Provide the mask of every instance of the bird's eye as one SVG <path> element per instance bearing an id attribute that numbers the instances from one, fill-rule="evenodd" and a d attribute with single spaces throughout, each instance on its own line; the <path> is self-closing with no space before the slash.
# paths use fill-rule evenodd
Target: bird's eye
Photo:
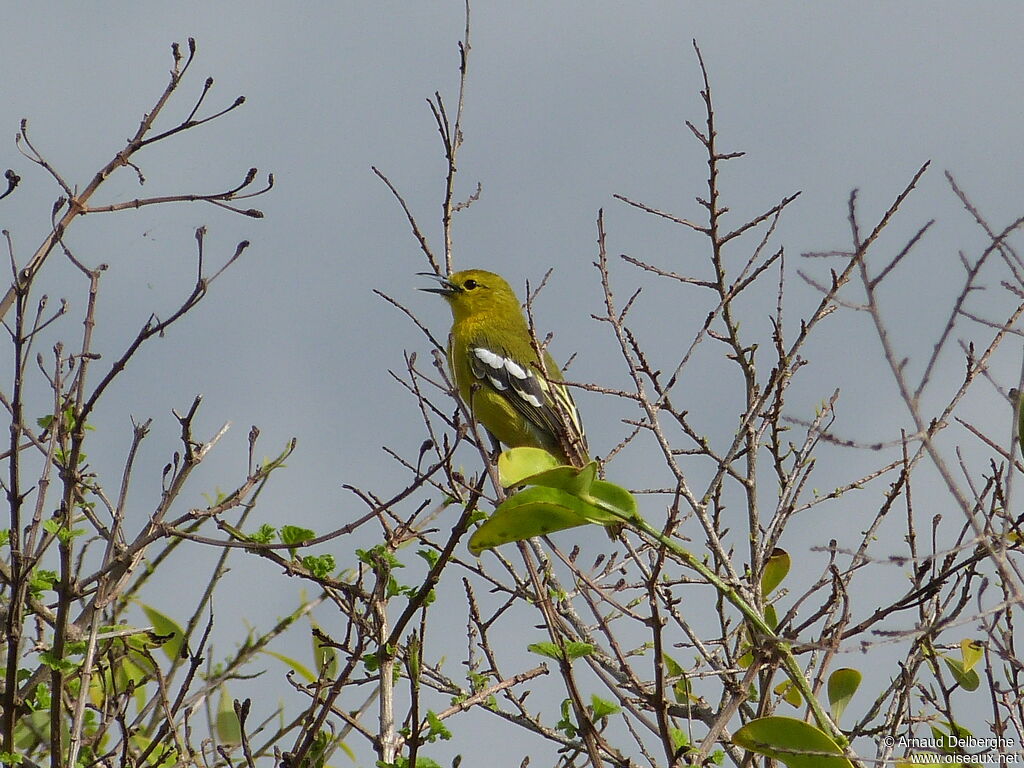
<path id="1" fill-rule="evenodd" d="M 473 279 L 467 279 L 464 283 L 464 289 L 469 290 L 475 289 L 478 285 L 477 281 Z"/>

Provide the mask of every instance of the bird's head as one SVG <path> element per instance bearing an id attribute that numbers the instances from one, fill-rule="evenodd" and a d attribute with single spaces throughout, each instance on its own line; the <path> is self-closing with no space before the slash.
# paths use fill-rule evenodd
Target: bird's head
<path id="1" fill-rule="evenodd" d="M 431 273 L 419 274 L 438 280 L 439 286 L 420 289 L 443 296 L 450 305 L 455 323 L 471 317 L 481 317 L 489 313 L 496 312 L 506 316 L 517 317 L 521 316 L 520 303 L 513 290 L 503 278 L 494 273 L 477 269 L 471 269 L 453 273 L 447 277 Z"/>

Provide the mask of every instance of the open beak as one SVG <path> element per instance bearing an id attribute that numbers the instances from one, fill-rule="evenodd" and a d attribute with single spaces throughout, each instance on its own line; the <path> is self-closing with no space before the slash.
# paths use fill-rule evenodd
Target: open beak
<path id="1" fill-rule="evenodd" d="M 447 277 L 431 272 L 424 272 L 422 273 L 416 273 L 420 276 L 427 277 L 438 281 L 439 285 L 436 287 L 418 288 L 422 291 L 433 293 L 447 297 L 452 295 L 458 291 L 457 286 L 450 282 Z"/>

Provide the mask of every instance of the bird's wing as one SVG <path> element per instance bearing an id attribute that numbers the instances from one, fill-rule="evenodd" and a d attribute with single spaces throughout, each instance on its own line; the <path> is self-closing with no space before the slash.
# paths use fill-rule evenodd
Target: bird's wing
<path id="1" fill-rule="evenodd" d="M 546 434 L 557 444 L 567 443 L 582 454 L 586 454 L 586 441 L 578 410 L 567 388 L 556 380 L 545 379 L 544 375 L 532 365 L 517 361 L 505 351 L 500 352 L 481 345 L 469 347 L 470 367 L 475 378 L 498 392 L 530 423 Z M 550 370 L 549 377 L 557 374 L 557 370 Z"/>

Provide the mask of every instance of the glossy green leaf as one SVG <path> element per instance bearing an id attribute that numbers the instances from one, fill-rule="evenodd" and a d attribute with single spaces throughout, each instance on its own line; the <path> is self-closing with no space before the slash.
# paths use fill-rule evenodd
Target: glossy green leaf
<path id="1" fill-rule="evenodd" d="M 526 647 L 530 652 L 556 660 L 561 659 L 561 651 L 558 644 L 548 641 L 530 644 Z"/>
<path id="2" fill-rule="evenodd" d="M 612 514 L 616 522 L 622 522 L 622 518 L 633 520 L 640 518 L 635 497 L 625 488 L 604 480 L 594 480 L 590 489 L 590 496 L 594 503 Z"/>
<path id="3" fill-rule="evenodd" d="M 775 547 L 765 564 L 761 579 L 761 594 L 766 596 L 772 593 L 784 579 L 790 570 L 791 566 L 791 558 L 785 550 Z"/>
<path id="4" fill-rule="evenodd" d="M 960 742 L 973 736 L 971 731 L 954 723 L 947 723 L 942 724 L 948 727 L 948 731 L 938 725 L 931 725 L 930 730 L 933 738 L 938 745 L 938 749 L 946 756 L 959 756 L 964 754 L 963 749 Z M 950 763 L 943 760 L 941 764 L 964 766 L 961 762 Z"/>
<path id="5" fill-rule="evenodd" d="M 964 689 L 968 691 L 975 691 L 980 685 L 980 676 L 973 670 L 969 670 L 965 669 L 963 663 L 959 660 L 950 658 L 943 655 L 943 660 L 959 685 Z"/>
<path id="6" fill-rule="evenodd" d="M 531 644 L 527 646 L 528 651 L 556 660 L 561 660 L 563 656 L 563 649 L 557 643 L 546 641 Z M 595 648 L 592 644 L 576 641 L 564 642 L 564 649 L 565 657 L 570 661 L 590 655 L 594 652 Z"/>
<path id="7" fill-rule="evenodd" d="M 592 715 L 595 720 L 599 720 L 613 714 L 620 712 L 621 708 L 618 704 L 601 698 L 596 695 L 592 695 L 591 699 Z"/>
<path id="8" fill-rule="evenodd" d="M 279 536 L 282 543 L 286 545 L 296 546 L 316 537 L 315 531 L 297 526 L 289 525 L 283 525 L 279 531 Z"/>
<path id="9" fill-rule="evenodd" d="M 590 655 L 595 651 L 595 647 L 589 643 L 578 641 L 568 641 L 564 643 L 566 655 L 570 661 Z"/>
<path id="10" fill-rule="evenodd" d="M 499 456 L 499 477 L 504 488 L 517 485 L 540 486 L 562 490 L 600 507 L 619 512 L 624 516 L 632 518 L 638 513 L 635 499 L 628 490 L 612 483 L 597 479 L 598 463 L 593 461 L 582 468 L 559 464 L 554 456 L 539 448 L 521 447 L 507 450 Z"/>
<path id="11" fill-rule="evenodd" d="M 777 694 L 785 701 L 793 707 L 798 709 L 803 703 L 803 698 L 799 690 L 791 681 L 787 679 L 776 685 L 773 690 Z"/>
<path id="12" fill-rule="evenodd" d="M 588 521 L 566 508 L 555 504 L 546 504 L 538 502 L 515 510 L 499 509 L 473 533 L 468 545 L 470 552 L 478 556 L 484 551 L 509 542 L 519 541 L 573 527 L 587 524 Z"/>
<path id="13" fill-rule="evenodd" d="M 535 486 L 521 491 L 506 499 L 474 533 L 469 542 L 469 549 L 474 555 L 508 542 L 518 541 L 598 521 L 594 518 L 607 519 L 607 514 L 578 498 L 558 489 Z"/>
<path id="14" fill-rule="evenodd" d="M 439 716 L 431 710 L 427 710 L 426 718 L 428 729 L 425 739 L 430 743 L 434 743 L 438 740 L 450 740 L 453 734 L 445 725 Z"/>
<path id="15" fill-rule="evenodd" d="M 336 648 L 321 639 L 322 633 L 315 631 L 319 628 L 314 623 L 311 634 L 315 667 L 320 676 L 333 680 L 337 676 L 338 664 L 337 652 Z"/>
<path id="16" fill-rule="evenodd" d="M 676 702 L 682 704 L 687 702 L 691 699 L 690 686 L 686 673 L 682 666 L 675 660 L 667 654 L 663 654 L 663 659 L 668 676 L 672 678 L 679 678 L 672 683 L 673 694 Z"/>
<path id="17" fill-rule="evenodd" d="M 685 672 L 682 666 L 677 661 L 667 654 L 663 654 L 663 661 L 669 676 L 674 677 L 683 676 Z"/>
<path id="18" fill-rule="evenodd" d="M 734 733 L 733 743 L 752 752 L 770 757 L 791 768 L 852 768 L 851 762 L 846 758 L 838 745 L 826 734 L 812 725 L 793 718 L 773 716 L 751 721 Z"/>
<path id="19" fill-rule="evenodd" d="M 966 671 L 971 671 L 983 657 L 984 649 L 983 643 L 979 641 L 970 639 L 963 639 L 960 644 L 963 669 Z"/>
<path id="20" fill-rule="evenodd" d="M 556 457 L 540 448 L 528 447 L 519 447 L 506 450 L 499 455 L 498 464 L 499 479 L 503 487 L 509 487 L 522 484 L 526 478 L 532 477 L 557 467 L 562 466 Z"/>
<path id="21" fill-rule="evenodd" d="M 509 485 L 517 485 L 540 486 L 562 490 L 574 495 L 584 497 L 589 493 L 590 487 L 596 477 L 597 469 L 597 462 L 591 462 L 582 469 L 567 465 L 561 465 L 542 472 L 524 477 Z"/>
<path id="22" fill-rule="evenodd" d="M 158 634 L 169 638 L 162 644 L 162 649 L 169 659 L 174 660 L 178 658 L 182 650 L 184 639 L 183 629 L 174 620 L 152 607 L 144 604 L 140 604 L 148 619 Z"/>
<path id="23" fill-rule="evenodd" d="M 507 508 L 511 510 L 535 503 L 540 503 L 561 506 L 582 519 L 584 523 L 593 523 L 603 525 L 621 522 L 621 517 L 617 514 L 612 514 L 593 502 L 600 501 L 591 496 L 585 497 L 554 488 L 541 486 L 533 486 L 517 493 L 507 499 L 498 509 Z M 598 481 L 594 481 L 594 486 L 599 488 Z"/>
<path id="24" fill-rule="evenodd" d="M 499 545 L 590 523 L 607 526 L 638 518 L 636 499 L 625 488 L 597 479 L 597 462 L 590 462 L 583 469 L 561 464 L 549 453 L 539 448 L 521 447 L 508 450 L 499 455 L 498 465 L 500 482 L 505 487 L 524 485 L 530 486 L 505 500 L 471 537 L 468 548 L 475 555 Z"/>
<path id="25" fill-rule="evenodd" d="M 223 745 L 238 745 L 242 743 L 242 734 L 240 722 L 234 710 L 233 699 L 229 694 L 226 685 L 221 685 L 215 723 L 218 740 Z"/>
<path id="26" fill-rule="evenodd" d="M 862 675 L 858 670 L 851 668 L 842 668 L 834 671 L 829 677 L 827 685 L 828 697 L 834 721 L 838 723 L 847 705 L 861 683 Z"/>
<path id="27" fill-rule="evenodd" d="M 689 751 L 690 741 L 688 733 L 682 729 L 670 727 L 669 732 L 674 751 L 678 754 Z"/>

